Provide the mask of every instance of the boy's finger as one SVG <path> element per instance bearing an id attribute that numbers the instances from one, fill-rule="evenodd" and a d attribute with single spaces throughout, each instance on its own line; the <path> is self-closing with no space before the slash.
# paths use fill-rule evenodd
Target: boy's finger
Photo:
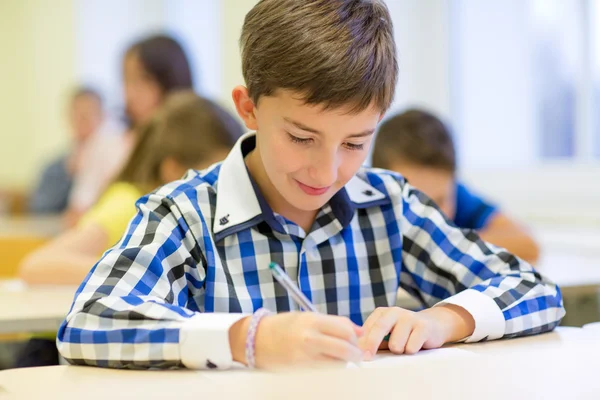
<path id="1" fill-rule="evenodd" d="M 396 354 L 402 354 L 405 352 L 405 348 L 413 327 L 411 323 L 407 321 L 406 322 L 399 320 L 395 325 L 390 336 L 388 346 L 391 351 Z"/>
<path id="2" fill-rule="evenodd" d="M 376 352 L 383 339 L 393 328 L 399 316 L 398 311 L 392 308 L 389 308 L 374 322 L 370 330 L 365 333 L 366 336 L 364 344 L 365 352 L 369 353 L 369 356 L 373 356 Z"/>
<path id="3" fill-rule="evenodd" d="M 405 347 L 405 354 L 414 354 L 418 352 L 418 351 L 422 349 L 423 345 L 427 339 L 427 332 L 423 325 L 417 325 L 412 331 L 408 340 Z"/>
<path id="4" fill-rule="evenodd" d="M 319 340 L 320 352 L 321 354 L 331 358 L 343 361 L 358 362 L 362 360 L 363 356 L 363 351 L 356 346 L 348 342 L 333 337 L 323 336 Z"/>
<path id="5" fill-rule="evenodd" d="M 356 345 L 358 340 L 357 328 L 361 329 L 358 327 L 346 317 L 332 316 L 326 316 L 320 324 L 318 330 L 323 334 L 344 340 L 344 341 L 352 343 Z"/>
<path id="6" fill-rule="evenodd" d="M 376 308 L 369 316 L 365 322 L 362 327 L 364 333 L 366 336 L 371 329 L 376 320 L 378 320 L 380 316 L 384 313 L 387 308 Z"/>
<path id="7" fill-rule="evenodd" d="M 364 327 L 357 326 L 359 325 L 354 325 L 353 328 L 355 333 L 358 338 L 362 337 L 364 335 L 365 331 L 363 328 Z"/>

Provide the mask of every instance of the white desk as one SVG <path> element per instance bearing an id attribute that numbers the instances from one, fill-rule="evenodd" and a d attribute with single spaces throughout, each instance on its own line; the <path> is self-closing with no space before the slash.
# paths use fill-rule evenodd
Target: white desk
<path id="1" fill-rule="evenodd" d="M 536 267 L 541 273 L 549 277 L 553 282 L 557 283 L 566 294 L 573 292 L 581 293 L 588 292 L 594 292 L 600 289 L 600 256 L 596 256 L 588 254 L 582 254 L 562 252 L 547 250 Z"/>
<path id="2" fill-rule="evenodd" d="M 600 289 L 600 228 L 564 226 L 539 226 L 534 229 L 535 236 L 539 240 L 542 250 L 542 256 L 537 266 L 538 270 L 546 275 L 567 291 L 594 291 Z"/>
<path id="3" fill-rule="evenodd" d="M 70 309 L 76 288 L 70 286 L 66 287 L 39 287 L 25 288 L 16 283 L 3 282 L 0 286 L 0 334 L 47 332 L 56 331 Z"/>
<path id="4" fill-rule="evenodd" d="M 593 322 L 595 323 L 590 323 L 583 326 L 583 328 L 591 333 L 592 333 L 599 336 L 600 338 L 600 322 Z"/>
<path id="5" fill-rule="evenodd" d="M 596 227 L 587 226 L 543 225 L 539 225 L 533 229 L 535 237 L 540 243 L 544 250 L 579 254 L 600 257 L 600 225 Z"/>
<path id="6" fill-rule="evenodd" d="M 414 357 L 414 362 L 403 362 L 394 367 L 367 369 L 336 369 L 271 373 L 248 371 L 128 371 L 66 366 L 0 371 L 0 393 L 14 394 L 20 398 L 69 399 L 161 399 L 182 397 L 191 398 L 300 400 L 315 399 L 333 399 L 354 400 L 408 398 L 429 399 L 579 399 L 598 399 L 600 384 L 597 373 L 600 368 L 600 337 L 585 334 L 584 330 L 572 328 L 534 337 L 474 345 L 460 345 L 461 349 L 473 349 L 477 356 L 430 360 L 425 357 Z"/>

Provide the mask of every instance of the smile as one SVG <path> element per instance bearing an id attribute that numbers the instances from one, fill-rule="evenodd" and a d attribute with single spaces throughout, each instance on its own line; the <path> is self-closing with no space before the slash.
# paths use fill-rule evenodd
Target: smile
<path id="1" fill-rule="evenodd" d="M 296 180 L 296 182 L 301 189 L 307 194 L 313 196 L 317 196 L 321 195 L 325 193 L 329 190 L 331 186 L 318 188 L 306 185 Z"/>

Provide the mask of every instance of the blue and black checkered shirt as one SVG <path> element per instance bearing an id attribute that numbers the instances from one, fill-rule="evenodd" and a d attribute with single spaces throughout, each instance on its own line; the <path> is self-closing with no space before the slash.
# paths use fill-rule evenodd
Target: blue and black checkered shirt
<path id="1" fill-rule="evenodd" d="M 271 260 L 280 264 L 320 312 L 347 316 L 359 326 L 378 307 L 394 306 L 400 286 L 427 307 L 443 302 L 457 304 L 470 312 L 477 326 L 469 342 L 538 333 L 554 329 L 564 314 L 560 290 L 522 260 L 502 249 L 486 243 L 473 231 L 456 228 L 425 195 L 413 188 L 399 175 L 383 170 L 363 169 L 320 210 L 309 232 L 271 210 L 248 173 L 243 158 L 254 146 L 254 134 L 246 134 L 238 143 L 224 162 L 201 172 L 192 171 L 182 180 L 164 186 L 137 201 L 138 211 L 120 242 L 104 254 L 79 288 L 71 310 L 59 331 L 58 342 L 60 352 L 71 363 L 115 367 L 224 367 L 231 363 L 226 332 L 233 321 L 262 307 L 278 312 L 297 310 L 297 306 L 268 270 Z"/>

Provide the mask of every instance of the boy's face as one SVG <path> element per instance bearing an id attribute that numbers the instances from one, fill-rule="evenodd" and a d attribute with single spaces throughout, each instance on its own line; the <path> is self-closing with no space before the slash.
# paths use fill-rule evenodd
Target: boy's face
<path id="1" fill-rule="evenodd" d="M 280 90 L 273 95 L 261 97 L 258 106 L 254 108 L 250 117 L 242 115 L 248 128 L 257 130 L 257 148 L 266 175 L 286 205 L 301 211 L 314 211 L 320 208 L 352 178 L 367 157 L 375 128 L 382 115 L 380 110 L 368 109 L 356 114 L 349 114 L 344 109 L 324 110 L 319 106 L 307 105 L 288 91 Z"/>
<path id="2" fill-rule="evenodd" d="M 402 174 L 408 180 L 410 184 L 424 193 L 434 201 L 449 218 L 454 218 L 455 214 L 455 184 L 454 175 L 450 172 L 445 170 L 422 166 L 394 163 L 389 169 Z"/>

